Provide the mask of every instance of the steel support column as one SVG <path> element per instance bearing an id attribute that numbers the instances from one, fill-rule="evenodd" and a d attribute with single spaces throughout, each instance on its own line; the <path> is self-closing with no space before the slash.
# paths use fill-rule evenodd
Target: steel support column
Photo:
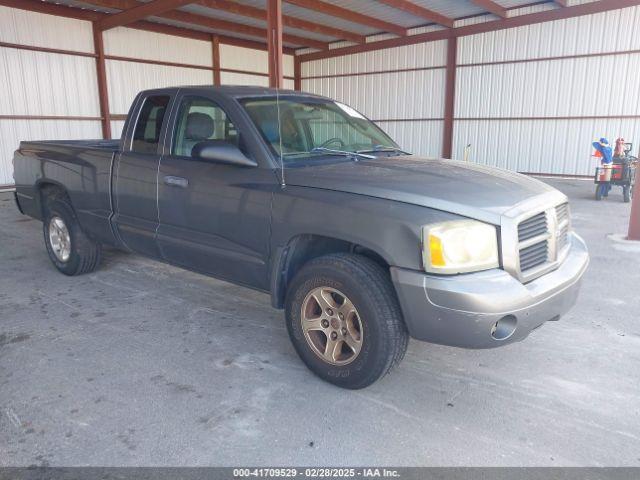
<path id="1" fill-rule="evenodd" d="M 268 9 L 267 13 L 268 33 L 267 44 L 268 42 L 269 78 L 269 86 L 273 88 L 283 88 L 284 79 L 283 76 L 283 55 L 282 32 L 283 28 L 282 17 L 282 0 L 268 0 Z"/>
<path id="2" fill-rule="evenodd" d="M 452 158 L 453 132 L 455 101 L 456 66 L 457 60 L 457 36 L 450 36 L 447 41 L 447 53 L 446 76 L 445 93 L 444 116 L 442 155 L 443 158 Z"/>
<path id="3" fill-rule="evenodd" d="M 102 130 L 103 139 L 111 139 L 111 133 L 110 116 L 106 72 L 104 48 L 102 31 L 97 27 L 96 22 L 92 22 L 94 46 L 94 52 L 96 55 L 96 63 L 97 81 Z"/>
<path id="4" fill-rule="evenodd" d="M 211 36 L 212 52 L 212 57 L 213 79 L 214 85 L 218 86 L 221 85 L 221 76 L 220 67 L 221 69 L 220 59 L 219 36 L 215 34 Z"/>
<path id="5" fill-rule="evenodd" d="M 297 92 L 302 90 L 301 80 L 302 82 L 301 73 L 301 62 L 297 56 L 294 56 L 294 88 Z"/>
<path id="6" fill-rule="evenodd" d="M 640 241 L 640 181 L 636 181 L 632 194 L 633 194 L 629 224 L 628 234 L 627 238 L 630 240 Z"/>

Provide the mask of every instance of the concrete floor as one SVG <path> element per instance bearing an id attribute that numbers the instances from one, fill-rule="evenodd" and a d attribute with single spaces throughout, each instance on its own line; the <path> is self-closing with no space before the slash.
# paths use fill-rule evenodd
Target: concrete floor
<path id="1" fill-rule="evenodd" d="M 607 202 L 592 201 L 593 185 L 587 181 L 550 181 L 571 197 L 575 229 L 586 238 L 592 257 L 578 306 L 559 322 L 548 323 L 524 342 L 489 351 L 468 351 L 412 341 L 405 360 L 394 373 L 366 390 L 353 392 L 338 389 L 317 379 L 299 361 L 285 332 L 282 313 L 270 308 L 268 296 L 132 255 L 109 251 L 100 270 L 85 277 L 68 278 L 56 272 L 45 254 L 40 223 L 19 215 L 9 194 L 0 194 L 0 465 L 126 465 L 304 465 L 503 466 L 640 465 L 640 295 L 640 248 L 609 241 L 607 233 L 625 233 L 629 211 L 617 190 Z"/>

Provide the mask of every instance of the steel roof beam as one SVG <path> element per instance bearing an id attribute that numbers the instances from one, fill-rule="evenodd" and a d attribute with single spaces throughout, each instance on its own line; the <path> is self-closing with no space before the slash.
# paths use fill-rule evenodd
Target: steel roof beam
<path id="1" fill-rule="evenodd" d="M 507 13 L 507 9 L 499 4 L 492 0 L 471 0 L 471 2 L 480 7 L 484 8 L 485 10 L 502 18 L 507 18 L 508 14 Z"/>
<path id="2" fill-rule="evenodd" d="M 366 15 L 328 3 L 318 0 L 284 0 L 288 3 L 303 8 L 346 20 L 350 22 L 376 28 L 382 31 L 392 33 L 401 36 L 406 36 L 408 33 L 406 28 L 396 24 L 391 23 Z"/>
<path id="3" fill-rule="evenodd" d="M 90 21 L 96 21 L 106 17 L 108 14 L 91 10 L 72 7 L 36 0 L 0 0 L 0 5 L 25 10 L 48 14 L 62 17 Z M 210 41 L 211 34 L 202 31 L 147 21 L 137 21 L 127 26 L 131 28 L 159 33 L 197 40 Z M 258 41 L 250 40 L 224 35 L 218 35 L 220 43 L 261 50 L 266 50 L 266 44 Z M 283 48 L 284 53 L 292 55 L 295 53 L 295 49 L 288 47 Z"/>
<path id="4" fill-rule="evenodd" d="M 449 28 L 453 27 L 454 23 L 453 19 L 450 18 L 415 4 L 407 0 L 378 0 L 382 3 L 410 14 L 444 26 Z"/>
<path id="5" fill-rule="evenodd" d="M 329 36 L 339 39 L 352 41 L 358 43 L 363 43 L 366 41 L 365 36 L 360 34 L 309 21 L 295 17 L 286 15 L 282 15 L 283 25 L 289 27 Z M 196 0 L 196 2 L 206 7 L 261 20 L 267 21 L 267 11 L 254 7 L 227 0 Z"/>
<path id="6" fill-rule="evenodd" d="M 166 12 L 180 7 L 193 2 L 195 0 L 153 0 L 147 3 L 138 3 L 132 8 L 126 9 L 116 14 L 109 15 L 100 20 L 96 24 L 97 28 L 103 31 L 120 26 L 124 26 L 146 18 L 152 16 L 156 16 Z"/>
<path id="7" fill-rule="evenodd" d="M 174 10 L 158 14 L 152 16 L 211 29 L 217 31 L 223 31 L 242 34 L 260 38 L 267 40 L 267 31 L 266 29 L 209 17 L 202 15 L 193 14 L 178 10 Z M 122 10 L 128 10 L 138 6 L 145 4 L 136 0 L 85 0 L 90 4 L 110 8 L 114 8 Z M 329 49 L 327 43 L 320 41 L 289 34 L 283 34 L 283 41 L 285 42 L 304 47 L 309 47 L 321 50 Z"/>
<path id="8" fill-rule="evenodd" d="M 130 28 L 176 36 L 198 40 L 207 41 L 211 41 L 211 33 L 159 23 L 147 21 L 139 21 L 127 26 Z M 231 45 L 246 48 L 267 51 L 267 44 L 258 41 L 218 34 L 212 34 L 218 37 L 220 44 Z M 295 55 L 295 48 L 289 47 L 283 47 L 284 54 Z M 7 0 L 0 0 L 2 2 Z"/>
<path id="9" fill-rule="evenodd" d="M 100 19 L 104 14 L 90 10 L 69 7 L 37 0 L 0 0 L 0 5 L 13 8 L 25 10 L 58 16 L 83 20 L 94 21 Z"/>

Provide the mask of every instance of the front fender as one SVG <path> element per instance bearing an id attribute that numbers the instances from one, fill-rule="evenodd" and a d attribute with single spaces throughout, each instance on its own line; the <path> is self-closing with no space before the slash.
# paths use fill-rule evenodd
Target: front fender
<path id="1" fill-rule="evenodd" d="M 456 215 L 416 205 L 368 196 L 316 188 L 289 186 L 275 194 L 272 215 L 272 253 L 283 247 L 293 238 L 302 235 L 317 235 L 341 240 L 360 245 L 378 254 L 391 266 L 416 270 L 422 270 L 421 249 L 421 227 L 426 224 L 460 218 Z"/>

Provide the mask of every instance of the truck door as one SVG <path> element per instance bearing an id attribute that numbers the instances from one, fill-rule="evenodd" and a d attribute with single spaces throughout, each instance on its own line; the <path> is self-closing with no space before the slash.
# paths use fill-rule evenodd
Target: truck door
<path id="1" fill-rule="evenodd" d="M 250 168 L 220 164 L 191 156 L 192 149 L 198 142 L 212 140 L 227 142 L 238 146 L 247 156 L 251 156 L 234 121 L 214 98 L 202 96 L 184 95 L 176 100 L 178 106 L 173 111 L 171 123 L 174 129 L 166 135 L 166 153 L 161 160 L 159 170 L 159 215 L 158 242 L 162 255 L 168 262 L 260 289 L 268 289 L 267 261 L 268 255 L 271 197 L 276 180 L 272 171 L 265 168 Z"/>
<path id="2" fill-rule="evenodd" d="M 130 119 L 134 124 L 129 126 L 130 132 L 125 132 L 123 150 L 116 162 L 113 175 L 114 181 L 113 193 L 115 201 L 113 222 L 121 239 L 130 250 L 152 257 L 160 257 L 155 237 L 158 224 L 157 193 L 157 178 L 162 144 L 160 140 L 165 128 L 171 96 L 167 94 L 151 95 L 137 100 L 140 106 L 137 112 L 137 119 Z M 133 109 L 130 115 L 135 115 L 137 110 Z"/>

